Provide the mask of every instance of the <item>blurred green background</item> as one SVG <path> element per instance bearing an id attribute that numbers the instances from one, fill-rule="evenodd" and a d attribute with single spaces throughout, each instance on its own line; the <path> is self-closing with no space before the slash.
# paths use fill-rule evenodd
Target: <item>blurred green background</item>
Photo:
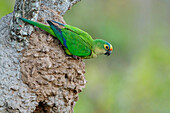
<path id="1" fill-rule="evenodd" d="M 95 59 L 85 60 L 86 64 L 86 78 L 87 82 L 86 87 L 79 95 L 80 96 L 79 100 L 75 106 L 74 113 L 170 113 L 170 0 L 83 0 L 76 4 L 71 10 L 66 13 L 64 17 L 67 23 L 78 27 L 86 31 L 94 38 L 101 38 L 106 40 L 114 46 L 113 54 L 108 57 L 106 56 L 101 56 Z M 13 11 L 14 0 L 0 0 L 0 18 Z"/>

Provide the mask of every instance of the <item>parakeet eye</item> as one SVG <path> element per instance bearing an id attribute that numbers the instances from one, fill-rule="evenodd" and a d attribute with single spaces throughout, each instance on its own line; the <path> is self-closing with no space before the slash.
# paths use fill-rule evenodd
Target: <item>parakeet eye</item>
<path id="1" fill-rule="evenodd" d="M 104 48 L 107 50 L 109 50 L 109 46 L 105 44 L 104 43 Z"/>

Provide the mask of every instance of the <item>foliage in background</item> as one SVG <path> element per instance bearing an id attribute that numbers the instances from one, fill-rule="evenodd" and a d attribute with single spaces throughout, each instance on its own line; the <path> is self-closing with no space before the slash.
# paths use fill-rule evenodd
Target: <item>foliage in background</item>
<path id="1" fill-rule="evenodd" d="M 78 27 L 88 32 L 94 39 L 95 37 L 104 39 L 111 43 L 114 47 L 113 55 L 109 56 L 101 56 L 95 59 L 85 60 L 86 64 L 86 78 L 88 82 L 84 91 L 80 94 L 80 98 L 75 106 L 74 113 L 170 113 L 170 92 L 169 88 L 170 84 L 170 23 L 170 2 L 167 0 L 127 0 L 123 1 L 117 0 L 83 0 L 74 6 L 72 10 L 68 11 L 64 17 L 67 23 Z M 0 0 L 0 17 L 12 11 L 13 5 L 6 3 L 6 0 Z"/>
<path id="2" fill-rule="evenodd" d="M 12 12 L 13 10 L 14 5 L 15 1 L 13 0 L 0 0 L 0 19 L 3 15 L 4 16 Z"/>

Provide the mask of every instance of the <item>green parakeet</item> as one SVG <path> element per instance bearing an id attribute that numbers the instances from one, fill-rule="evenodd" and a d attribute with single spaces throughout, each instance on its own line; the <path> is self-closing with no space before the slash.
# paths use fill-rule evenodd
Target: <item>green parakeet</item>
<path id="1" fill-rule="evenodd" d="M 25 19 L 26 18 L 18 18 L 21 19 L 23 21 L 38 27 L 44 30 L 49 33 L 55 37 L 57 37 L 63 46 L 64 46 L 66 54 L 75 56 L 82 57 L 87 59 L 88 58 L 93 58 L 98 56 L 99 55 L 104 54 L 108 56 L 111 54 L 112 50 L 112 45 L 106 41 L 101 39 L 99 39 L 93 40 L 91 36 L 86 32 L 78 28 L 68 25 L 64 24 L 51 20 L 47 20 L 47 21 L 50 26 L 45 25 L 40 23 Z M 52 23 L 56 23 L 59 25 L 63 26 L 65 28 L 60 28 Z"/>

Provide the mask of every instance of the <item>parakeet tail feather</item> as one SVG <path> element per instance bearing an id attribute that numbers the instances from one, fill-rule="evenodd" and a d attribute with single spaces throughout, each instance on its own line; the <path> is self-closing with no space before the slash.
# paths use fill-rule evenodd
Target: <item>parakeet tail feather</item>
<path id="1" fill-rule="evenodd" d="M 54 37 L 55 35 L 53 31 L 50 26 L 47 26 L 47 25 L 36 22 L 29 20 L 28 20 L 24 18 L 19 17 L 19 19 L 21 19 L 23 21 L 38 27 L 43 30 L 53 35 Z"/>

